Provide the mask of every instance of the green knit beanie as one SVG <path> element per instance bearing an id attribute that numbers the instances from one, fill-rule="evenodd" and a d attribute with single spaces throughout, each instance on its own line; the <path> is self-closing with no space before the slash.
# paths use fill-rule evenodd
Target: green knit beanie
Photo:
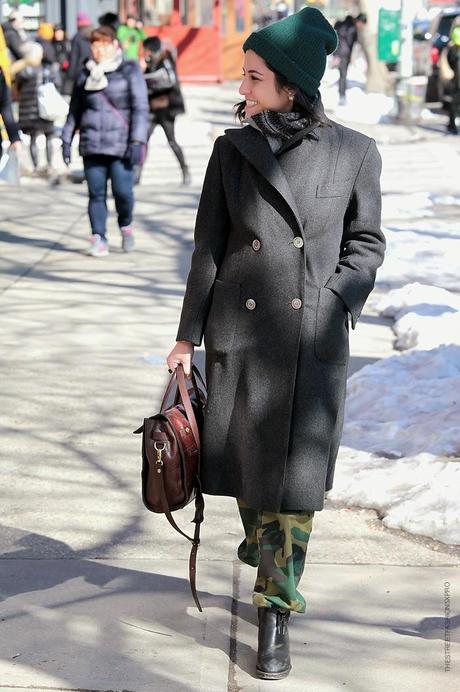
<path id="1" fill-rule="evenodd" d="M 311 7 L 307 7 L 294 14 L 252 33 L 243 44 L 243 51 L 252 50 L 265 60 L 268 64 L 286 77 L 289 81 L 298 86 L 309 96 L 314 97 L 318 89 L 326 67 L 327 55 L 332 53 L 337 48 L 338 40 L 336 32 L 320 10 Z"/>

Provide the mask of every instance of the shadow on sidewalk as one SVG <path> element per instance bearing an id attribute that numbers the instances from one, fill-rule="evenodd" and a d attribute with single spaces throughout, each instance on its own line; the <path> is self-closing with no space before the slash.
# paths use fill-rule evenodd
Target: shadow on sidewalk
<path id="1" fill-rule="evenodd" d="M 66 544 L 39 534 L 2 527 L 0 532 L 6 532 L 10 549 L 0 557 L 0 599 L 3 603 L 1 621 L 4 658 L 37 671 L 36 684 L 41 684 L 42 676 L 55 676 L 73 688 L 79 688 L 93 669 L 101 687 L 101 680 L 116 660 L 117 679 L 131 690 L 151 682 L 153 689 L 186 692 L 192 687 L 182 681 L 194 674 L 186 672 L 194 654 L 182 655 L 187 638 L 202 646 L 220 650 L 228 657 L 228 615 L 232 607 L 232 597 L 200 591 L 200 599 L 205 609 L 217 608 L 217 614 L 202 616 L 194 609 L 188 580 L 165 574 L 143 571 L 147 560 L 132 560 L 140 569 L 132 569 L 80 557 L 79 551 L 74 551 Z M 64 559 L 37 559 L 37 553 L 59 555 Z M 178 559 L 179 571 L 186 570 L 186 562 Z M 113 676 L 107 674 L 107 685 L 113 684 Z M 198 660 L 192 672 L 197 674 L 200 664 Z M 12 684 L 16 681 L 3 679 L 2 684 Z M 164 561 L 157 559 L 154 564 L 161 566 Z M 146 655 L 145 667 L 141 662 Z M 222 619 L 222 611 L 228 614 Z"/>

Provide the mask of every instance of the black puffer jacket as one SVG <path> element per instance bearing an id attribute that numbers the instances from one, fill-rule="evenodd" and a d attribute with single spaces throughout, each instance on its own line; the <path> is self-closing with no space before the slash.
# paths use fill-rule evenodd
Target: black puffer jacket
<path id="1" fill-rule="evenodd" d="M 54 122 L 42 119 L 39 115 L 38 96 L 38 87 L 46 81 L 51 81 L 57 85 L 58 81 L 56 72 L 52 66 L 42 66 L 36 67 L 29 66 L 22 70 L 16 75 L 15 82 L 19 97 L 19 128 L 26 134 L 52 134 L 54 130 Z"/>
<path id="2" fill-rule="evenodd" d="M 147 143 L 148 115 L 147 91 L 143 76 L 138 64 L 130 61 L 124 61 L 115 71 L 106 73 L 108 84 L 105 89 L 98 91 L 85 91 L 84 87 L 89 73 L 86 66 L 78 75 L 73 89 L 69 113 L 62 135 L 62 142 L 71 143 L 75 130 L 80 129 L 80 155 L 87 156 L 101 154 L 124 158 L 128 153 L 128 145 L 133 142 Z"/>

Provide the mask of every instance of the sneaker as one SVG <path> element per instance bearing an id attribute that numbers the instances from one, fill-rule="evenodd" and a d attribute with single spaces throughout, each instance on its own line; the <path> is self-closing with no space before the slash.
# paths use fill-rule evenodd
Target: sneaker
<path id="1" fill-rule="evenodd" d="M 105 256 L 109 254 L 109 250 L 107 241 L 98 234 L 94 234 L 91 239 L 91 243 L 88 251 L 88 255 L 95 257 L 100 257 Z"/>
<path id="2" fill-rule="evenodd" d="M 133 251 L 135 246 L 135 242 L 133 232 L 131 227 L 124 227 L 120 229 L 122 234 L 122 248 L 124 252 L 129 252 Z"/>

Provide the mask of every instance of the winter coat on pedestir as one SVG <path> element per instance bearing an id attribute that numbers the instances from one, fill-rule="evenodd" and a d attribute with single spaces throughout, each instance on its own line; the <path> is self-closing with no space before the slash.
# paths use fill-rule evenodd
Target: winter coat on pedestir
<path id="1" fill-rule="evenodd" d="M 57 86 L 59 85 L 59 71 L 52 66 L 48 65 L 41 65 L 37 67 L 29 66 L 22 70 L 16 75 L 15 82 L 18 93 L 19 107 L 19 127 L 26 134 L 30 134 L 34 135 L 42 133 L 47 134 L 52 134 L 54 130 L 54 122 L 42 119 L 39 114 L 38 95 L 38 87 L 49 80 Z"/>
<path id="2" fill-rule="evenodd" d="M 380 157 L 372 139 L 330 121 L 293 142 L 285 152 L 274 155 L 265 137 L 251 126 L 228 130 L 216 141 L 207 171 L 196 221 L 195 246 L 177 338 L 199 344 L 204 336 L 209 397 L 204 422 L 201 476 L 203 492 L 240 498 L 252 508 L 275 512 L 310 511 L 323 509 L 325 491 L 331 488 L 342 427 L 349 353 L 348 324 L 355 325 L 373 285 L 377 268 L 383 261 L 385 242 L 380 227 Z"/>
<path id="3" fill-rule="evenodd" d="M 70 60 L 68 72 L 68 76 L 70 80 L 74 81 L 87 60 L 92 57 L 91 46 L 89 38 L 92 29 L 89 25 L 84 27 L 80 27 L 77 32 L 73 37 L 71 41 Z"/>
<path id="4" fill-rule="evenodd" d="M 164 51 L 163 55 L 159 62 L 151 67 L 149 65 L 144 74 L 148 90 L 150 109 L 152 113 L 158 110 L 166 111 L 170 117 L 174 117 L 185 112 L 185 107 L 181 89 L 177 74 L 176 64 L 172 56 L 169 51 Z M 155 100 L 160 96 L 168 96 L 168 105 L 164 108 L 158 109 L 155 105 Z"/>
<path id="5" fill-rule="evenodd" d="M 123 158 L 127 155 L 128 145 L 133 142 L 146 143 L 147 139 L 148 117 L 147 91 L 142 73 L 137 63 L 129 61 L 123 63 L 114 71 L 106 74 L 108 84 L 105 89 L 97 91 L 86 91 L 84 87 L 89 74 L 85 67 L 77 77 L 73 90 L 68 117 L 62 133 L 63 143 L 71 143 L 75 130 L 79 129 L 80 133 L 79 151 L 82 156 L 88 156 L 101 154 Z"/>

